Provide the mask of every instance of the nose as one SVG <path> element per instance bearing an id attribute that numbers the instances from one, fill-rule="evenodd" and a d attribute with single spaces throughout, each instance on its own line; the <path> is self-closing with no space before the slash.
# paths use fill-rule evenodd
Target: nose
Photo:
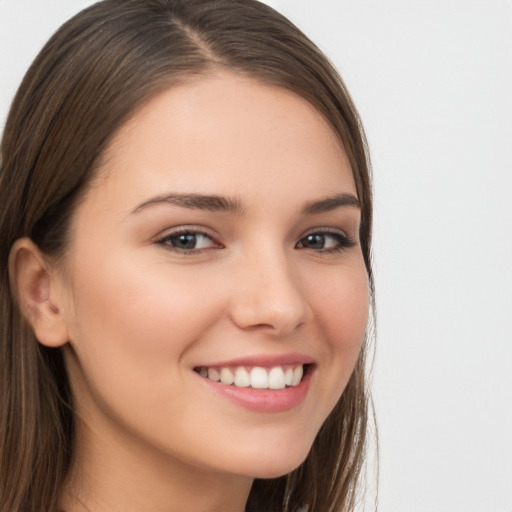
<path id="1" fill-rule="evenodd" d="M 244 257 L 241 265 L 240 273 L 236 273 L 235 294 L 231 307 L 231 316 L 234 323 L 241 329 L 263 329 L 276 336 L 287 336 L 312 318 L 312 310 L 309 303 L 305 288 L 298 271 L 283 251 L 275 250 L 270 250 Z"/>

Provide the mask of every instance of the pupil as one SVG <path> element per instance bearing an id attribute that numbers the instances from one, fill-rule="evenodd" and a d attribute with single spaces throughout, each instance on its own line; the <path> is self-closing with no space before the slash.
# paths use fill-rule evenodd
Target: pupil
<path id="1" fill-rule="evenodd" d="M 184 249 L 191 249 L 195 248 L 196 242 L 196 235 L 192 234 L 184 234 L 180 235 L 176 238 L 172 240 L 172 245 L 179 248 Z"/>
<path id="2" fill-rule="evenodd" d="M 325 236 L 320 234 L 312 234 L 314 235 L 309 235 L 307 238 L 308 245 L 312 248 L 320 249 L 324 247 L 325 243 Z"/>

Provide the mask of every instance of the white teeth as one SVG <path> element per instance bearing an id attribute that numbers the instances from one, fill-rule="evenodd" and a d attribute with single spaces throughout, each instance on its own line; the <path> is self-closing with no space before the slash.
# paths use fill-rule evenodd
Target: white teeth
<path id="1" fill-rule="evenodd" d="M 216 381 L 220 381 L 220 373 L 214 368 L 209 368 L 208 371 L 208 378 L 211 380 Z"/>
<path id="2" fill-rule="evenodd" d="M 271 389 L 285 389 L 285 378 L 283 369 L 280 367 L 275 367 L 270 370 L 268 377 L 268 387 Z"/>
<path id="3" fill-rule="evenodd" d="M 294 371 L 293 373 L 292 386 L 297 386 L 300 382 L 302 378 L 303 374 L 303 368 L 302 366 L 298 366 Z"/>
<path id="4" fill-rule="evenodd" d="M 293 377 L 293 369 L 289 367 L 286 371 L 284 375 L 285 383 L 286 386 L 290 386 L 292 385 Z"/>
<path id="5" fill-rule="evenodd" d="M 220 375 L 220 379 L 221 383 L 226 385 L 230 385 L 234 383 L 234 377 L 231 371 L 227 368 L 222 368 L 221 371 Z"/>
<path id="6" fill-rule="evenodd" d="M 247 387 L 251 385 L 251 382 L 249 374 L 246 369 L 242 367 L 238 367 L 235 372 L 234 382 L 235 386 L 240 387 Z"/>
<path id="7" fill-rule="evenodd" d="M 269 368 L 257 367 L 253 367 L 250 371 L 246 368 L 241 366 L 235 369 L 227 367 L 217 368 L 213 368 L 201 367 L 197 372 L 203 377 L 227 385 L 233 385 L 240 388 L 251 387 L 255 389 L 269 389 L 278 390 L 283 389 L 288 386 L 297 386 L 301 381 L 304 373 L 302 364 L 294 367 L 289 366 L 285 369 L 279 366 Z"/>
<path id="8" fill-rule="evenodd" d="M 268 376 L 267 372 L 264 368 L 258 367 L 253 367 L 250 373 L 251 387 L 257 389 L 264 389 L 268 388 Z"/>

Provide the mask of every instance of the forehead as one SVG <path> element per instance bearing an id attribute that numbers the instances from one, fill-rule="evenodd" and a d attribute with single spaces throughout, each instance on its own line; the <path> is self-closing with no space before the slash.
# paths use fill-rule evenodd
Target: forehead
<path id="1" fill-rule="evenodd" d="M 118 131 L 106 152 L 99 181 L 103 189 L 107 186 L 125 190 L 126 195 L 140 195 L 158 192 L 162 187 L 184 189 L 188 192 L 217 193 L 219 187 L 232 186 L 240 193 L 264 189 L 271 191 L 284 188 L 299 195 L 318 189 L 319 194 L 329 195 L 334 187 L 356 193 L 350 165 L 338 137 L 321 113 L 299 95 L 280 87 L 264 84 L 252 78 L 229 72 L 218 72 L 208 76 L 197 77 L 170 88 L 150 100 Z"/>

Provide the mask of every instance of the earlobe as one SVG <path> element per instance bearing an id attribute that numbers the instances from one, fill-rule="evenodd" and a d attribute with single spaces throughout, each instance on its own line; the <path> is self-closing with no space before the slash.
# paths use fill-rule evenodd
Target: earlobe
<path id="1" fill-rule="evenodd" d="M 12 246 L 9 258 L 9 271 L 11 287 L 23 315 L 31 326 L 39 342 L 45 346 L 56 347 L 64 345 L 68 340 L 67 328 L 60 307 L 53 291 L 55 283 L 52 282 L 52 275 L 40 250 L 29 238 L 20 238 Z"/>

